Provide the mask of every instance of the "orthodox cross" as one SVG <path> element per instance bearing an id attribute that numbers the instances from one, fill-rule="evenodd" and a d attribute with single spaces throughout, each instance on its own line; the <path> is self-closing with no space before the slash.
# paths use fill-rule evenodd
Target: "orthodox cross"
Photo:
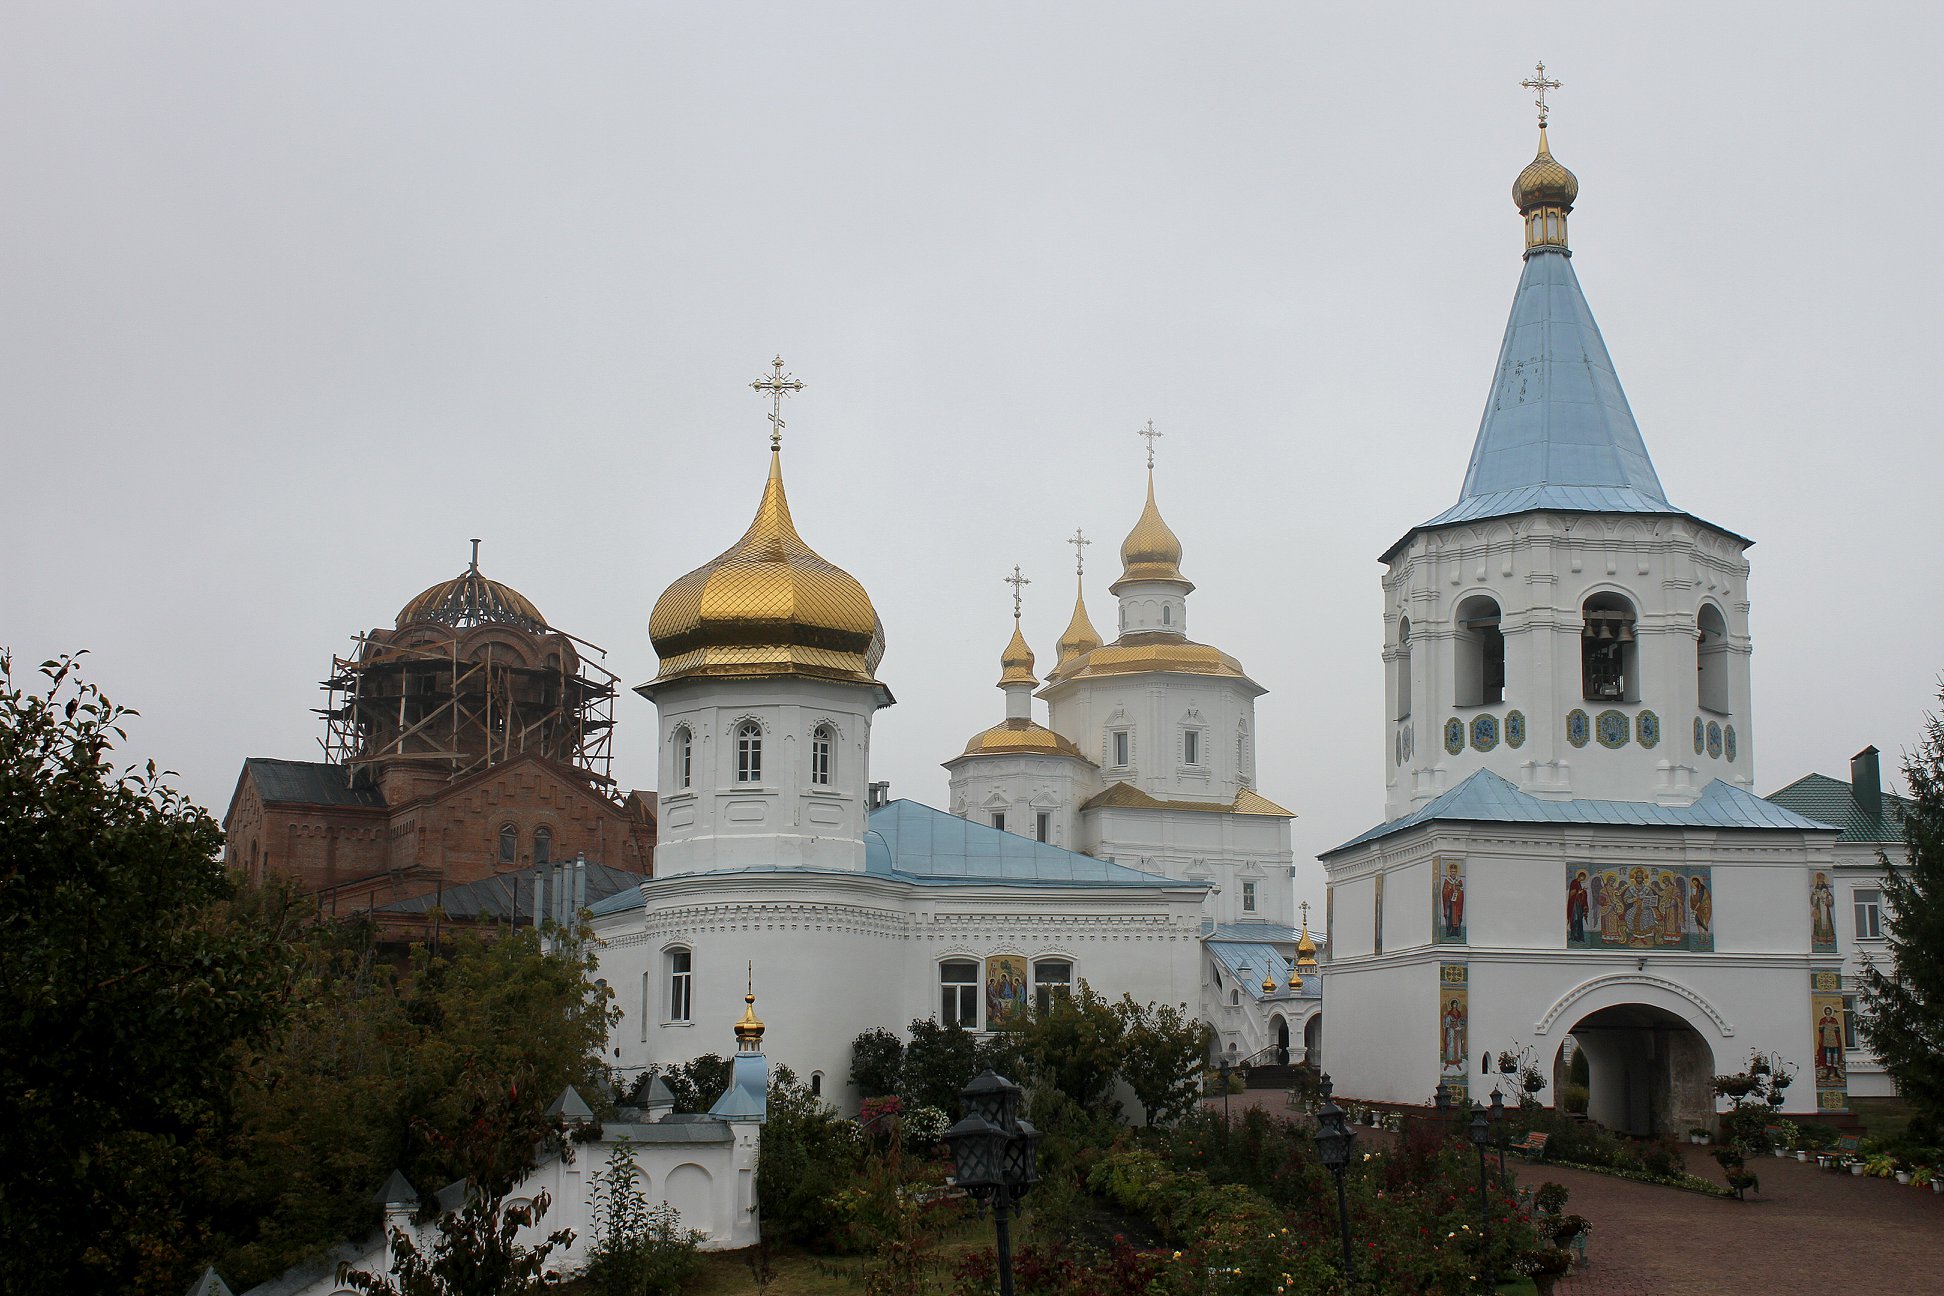
<path id="1" fill-rule="evenodd" d="M 1065 541 L 1076 548 L 1076 575 L 1084 575 L 1084 548 L 1093 543 L 1085 537 L 1083 531 L 1077 528 L 1073 537 Z"/>
<path id="2" fill-rule="evenodd" d="M 1155 429 L 1153 422 L 1150 418 L 1143 428 L 1137 431 L 1137 435 L 1147 439 L 1147 468 L 1152 469 L 1154 462 L 1154 442 L 1164 434 Z"/>
<path id="3" fill-rule="evenodd" d="M 1023 576 L 1020 567 L 1016 564 L 1011 574 L 1003 578 L 1004 583 L 1010 584 L 1013 588 L 1014 615 L 1016 620 L 1021 616 L 1021 591 L 1024 586 L 1031 583 L 1030 579 Z"/>
<path id="4" fill-rule="evenodd" d="M 782 432 L 785 424 L 780 415 L 781 402 L 785 395 L 802 390 L 805 384 L 784 372 L 780 354 L 774 358 L 771 376 L 751 382 L 751 387 L 759 392 L 768 394 L 772 401 L 772 410 L 769 418 L 772 424 L 772 450 L 779 450 Z"/>
<path id="5" fill-rule="evenodd" d="M 1539 110 L 1539 126 L 1544 127 L 1547 123 L 1549 110 L 1546 101 L 1547 91 L 1562 88 L 1562 83 L 1554 79 L 1548 79 L 1545 75 L 1545 65 L 1541 62 L 1536 65 L 1535 77 L 1524 80 L 1520 83 L 1521 87 L 1536 91 L 1537 97 L 1534 101 Z"/>
<path id="6" fill-rule="evenodd" d="M 1307 919 L 1307 915 L 1309 908 L 1309 902 L 1303 901 L 1300 906 L 1302 914 L 1302 919 L 1304 928 L 1306 931 Z"/>

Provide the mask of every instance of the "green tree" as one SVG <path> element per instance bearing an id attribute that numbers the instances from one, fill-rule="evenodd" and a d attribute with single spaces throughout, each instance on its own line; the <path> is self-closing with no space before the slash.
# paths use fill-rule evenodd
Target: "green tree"
<path id="1" fill-rule="evenodd" d="M 0 651 L 0 1037 L 0 1228 L 18 1259 L 0 1271 L 0 1292 L 181 1291 L 205 1245 L 202 1149 L 223 1140 L 232 1123 L 235 1076 L 245 1053 L 267 1042 L 282 1019 L 292 975 L 283 944 L 291 914 L 279 899 L 255 923 L 230 922 L 231 884 L 217 857 L 221 834 L 210 816 L 167 785 L 153 764 L 117 771 L 111 757 L 130 715 L 81 678 L 75 656 L 44 663 L 33 686 L 16 678 L 11 655 Z"/>
<path id="2" fill-rule="evenodd" d="M 1883 855 L 1888 969 L 1866 957 L 1862 980 L 1865 993 L 1862 1017 L 1863 1035 L 1927 1130 L 1923 1137 L 1944 1137 L 1944 960 L 1937 952 L 1944 947 L 1944 718 L 1926 716 L 1924 739 L 1903 764 L 1912 799 L 1904 818 L 1906 858 L 1900 865 Z"/>
<path id="3" fill-rule="evenodd" d="M 918 1018 L 911 1023 L 903 1062 L 901 1095 L 908 1106 L 931 1106 L 956 1115 L 962 1107 L 959 1094 L 977 1073 L 979 1057 L 978 1043 L 971 1033 L 956 1025 L 942 1026 L 930 1018 Z"/>
<path id="4" fill-rule="evenodd" d="M 550 951 L 529 931 L 464 934 L 444 942 L 438 958 L 420 949 L 402 971 L 378 957 L 369 924 L 355 920 L 314 926 L 297 942 L 303 968 L 288 1029 L 277 1046 L 249 1059 L 239 1097 L 240 1127 L 217 1166 L 219 1269 L 239 1286 L 266 1280 L 315 1251 L 366 1229 L 376 1220 L 370 1193 L 396 1167 L 419 1186 L 438 1186 L 479 1173 L 455 1137 L 476 1121 L 479 1089 L 513 1094 L 520 1121 L 534 1123 L 569 1083 L 592 1102 L 601 1102 L 605 1032 L 614 1009 L 605 992 L 591 981 L 593 950 L 584 936 L 566 932 Z"/>
<path id="5" fill-rule="evenodd" d="M 1035 1085 L 1051 1086 L 1083 1106 L 1118 1112 L 1120 1105 L 1112 1094 L 1125 1062 L 1126 1024 L 1111 1002 L 1096 993 L 1083 981 L 1075 995 L 1054 995 L 1044 1011 L 1035 1011 L 1017 1031 L 1017 1046 L 1024 1059 L 1026 1075 L 1009 1077 Z"/>
<path id="6" fill-rule="evenodd" d="M 1119 1073 L 1144 1108 L 1147 1125 L 1171 1124 L 1195 1108 L 1201 1097 L 1203 1075 L 1212 1033 L 1208 1026 L 1174 1005 L 1139 1004 L 1128 994 L 1113 1008 L 1122 1025 Z"/>
<path id="7" fill-rule="evenodd" d="M 904 1045 L 895 1033 L 881 1027 L 861 1032 L 853 1041 L 851 1079 L 858 1088 L 860 1098 L 882 1097 L 899 1092 Z"/>

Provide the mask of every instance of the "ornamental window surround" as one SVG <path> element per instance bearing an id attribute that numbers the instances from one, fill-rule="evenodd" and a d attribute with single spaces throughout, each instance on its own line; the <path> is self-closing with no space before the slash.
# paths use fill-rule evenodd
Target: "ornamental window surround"
<path id="1" fill-rule="evenodd" d="M 735 729 L 736 783 L 761 783 L 763 775 L 763 740 L 761 727 L 755 720 L 746 720 Z"/>
<path id="2" fill-rule="evenodd" d="M 812 734 L 811 745 L 810 780 L 813 785 L 828 786 L 832 781 L 834 732 L 830 725 L 818 725 Z"/>
<path id="3" fill-rule="evenodd" d="M 1037 960 L 1032 964 L 1036 1009 L 1042 1013 L 1049 1011 L 1054 998 L 1071 998 L 1075 981 L 1073 961 L 1063 958 L 1047 958 Z"/>

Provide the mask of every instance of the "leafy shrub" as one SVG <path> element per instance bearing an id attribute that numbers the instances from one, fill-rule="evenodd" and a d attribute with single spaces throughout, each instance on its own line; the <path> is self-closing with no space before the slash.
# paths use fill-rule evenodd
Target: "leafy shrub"
<path id="1" fill-rule="evenodd" d="M 1569 1113 L 1585 1115 L 1590 1101 L 1590 1090 L 1586 1085 L 1569 1082 L 1561 1086 L 1559 1094 L 1559 1105 Z"/>
<path id="2" fill-rule="evenodd" d="M 881 1027 L 859 1033 L 853 1042 L 852 1053 L 851 1082 L 858 1087 L 860 1098 L 867 1099 L 899 1093 L 905 1046 L 896 1034 Z"/>
<path id="3" fill-rule="evenodd" d="M 864 1158 L 857 1125 L 834 1114 L 781 1067 L 770 1085 L 767 1119 L 760 1135 L 757 1170 L 757 1191 L 765 1226 L 798 1243 L 828 1249 L 847 1236 L 852 1205 L 841 1196 L 855 1185 Z"/>
<path id="4" fill-rule="evenodd" d="M 664 1202 L 650 1207 L 640 1183 L 641 1175 L 630 1140 L 619 1140 L 602 1171 L 592 1178 L 593 1215 L 597 1233 L 586 1278 L 597 1296 L 676 1296 L 699 1262 L 698 1244 L 702 1233 L 681 1227 L 678 1211 Z"/>

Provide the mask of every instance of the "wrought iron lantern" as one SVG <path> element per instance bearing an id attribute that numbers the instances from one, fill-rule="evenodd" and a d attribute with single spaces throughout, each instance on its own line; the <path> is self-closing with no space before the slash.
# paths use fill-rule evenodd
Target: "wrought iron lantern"
<path id="1" fill-rule="evenodd" d="M 1023 1090 L 988 1068 L 960 1093 L 967 1113 L 944 1134 L 954 1159 L 955 1182 L 983 1208 L 990 1206 L 995 1220 L 1001 1296 L 1013 1296 L 1008 1217 L 1020 1211 L 1020 1201 L 1038 1179 L 1037 1159 L 1042 1133 L 1017 1114 Z"/>
<path id="2" fill-rule="evenodd" d="M 1479 1194 L 1481 1217 L 1481 1240 L 1483 1249 L 1484 1291 L 1496 1290 L 1491 1255 L 1491 1208 L 1487 1178 L 1486 1151 L 1492 1140 L 1491 1124 L 1485 1109 L 1475 1101 L 1471 1105 L 1470 1138 L 1477 1150 L 1479 1169 Z M 1498 1104 L 1502 1112 L 1502 1097 Z"/>
<path id="3" fill-rule="evenodd" d="M 1351 1160 L 1356 1133 L 1349 1125 L 1343 1111 L 1333 1100 L 1333 1083 L 1327 1073 L 1320 1077 L 1319 1092 L 1322 1102 L 1316 1113 L 1316 1131 L 1314 1136 L 1319 1160 L 1334 1178 L 1338 1197 L 1340 1235 L 1344 1273 L 1347 1279 L 1353 1275 L 1353 1263 L 1347 1217 L 1347 1204 L 1344 1185 L 1344 1173 Z"/>

